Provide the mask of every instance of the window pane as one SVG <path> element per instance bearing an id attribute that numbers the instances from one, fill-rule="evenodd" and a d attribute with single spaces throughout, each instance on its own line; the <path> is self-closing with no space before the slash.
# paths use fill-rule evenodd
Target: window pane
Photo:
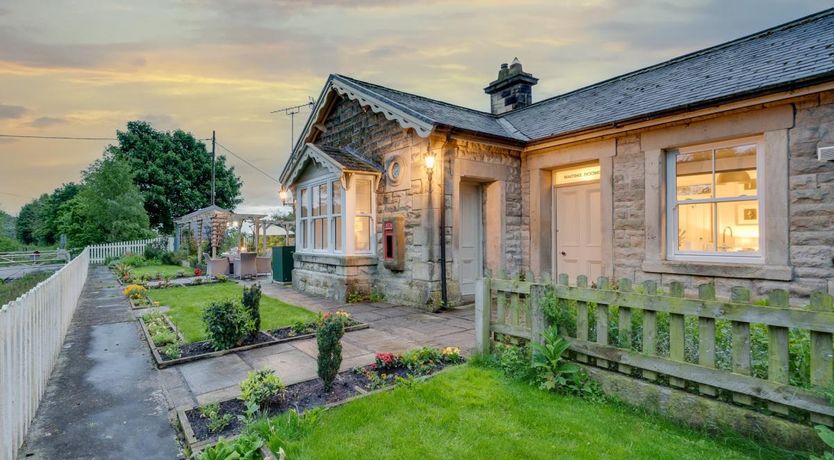
<path id="1" fill-rule="evenodd" d="M 322 211 L 321 206 L 321 200 L 320 196 L 321 192 L 321 186 L 316 186 L 312 187 L 312 215 L 315 216 L 321 215 Z"/>
<path id="2" fill-rule="evenodd" d="M 341 214 L 341 200 L 342 192 L 341 183 L 337 181 L 332 183 L 332 195 L 333 197 L 332 202 L 333 210 L 333 214 Z"/>
<path id="3" fill-rule="evenodd" d="M 356 214 L 371 214 L 371 180 L 356 180 Z"/>
<path id="4" fill-rule="evenodd" d="M 299 240 L 300 245 L 303 249 L 308 247 L 308 239 L 306 231 L 307 229 L 307 221 L 300 221 L 300 225 L 296 236 Z"/>
<path id="5" fill-rule="evenodd" d="M 715 252 L 713 224 L 713 203 L 687 204 L 683 203 L 678 205 L 678 250 L 682 252 Z"/>
<path id="6" fill-rule="evenodd" d="M 326 249 L 328 240 L 327 233 L 327 228 L 326 219 L 314 219 L 313 229 L 314 233 L 314 249 Z"/>
<path id="7" fill-rule="evenodd" d="M 759 251 L 759 208 L 757 200 L 718 203 L 718 230 L 719 228 L 717 247 L 719 252 L 725 252 L 740 253 L 749 252 L 753 253 Z"/>
<path id="8" fill-rule="evenodd" d="M 706 151 L 676 155 L 676 194 L 679 201 L 686 200 L 712 198 L 712 151 Z"/>
<path id="9" fill-rule="evenodd" d="M 305 189 L 301 189 L 299 201 L 301 210 L 301 217 L 308 217 L 308 189 L 304 188 Z"/>
<path id="10" fill-rule="evenodd" d="M 371 236 L 370 225 L 371 220 L 370 217 L 358 216 L 354 218 L 354 225 L 355 251 L 370 251 L 370 234 Z"/>
<path id="11" fill-rule="evenodd" d="M 716 150 L 716 158 L 715 162 L 716 172 L 716 197 L 755 196 L 757 192 L 756 169 L 756 144 L 741 146 Z"/>
<path id="12" fill-rule="evenodd" d="M 333 218 L 333 228 L 335 243 L 335 250 L 339 251 L 342 250 L 342 218 L 339 216 Z"/>

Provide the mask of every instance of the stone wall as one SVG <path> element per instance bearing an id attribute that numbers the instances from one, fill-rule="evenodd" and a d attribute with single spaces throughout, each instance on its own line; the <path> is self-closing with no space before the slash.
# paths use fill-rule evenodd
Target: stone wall
<path id="1" fill-rule="evenodd" d="M 794 304 L 803 304 L 812 290 L 834 292 L 834 162 L 817 161 L 817 147 L 834 145 L 834 91 L 794 100 L 788 111 L 786 127 L 788 164 L 789 261 L 792 277 L 790 281 L 752 277 L 734 277 L 732 268 L 705 276 L 658 271 L 647 271 L 643 269 L 647 253 L 646 158 L 652 147 L 646 147 L 646 131 L 629 133 L 616 138 L 616 153 L 612 160 L 612 206 L 613 210 L 612 241 L 613 278 L 630 278 L 636 282 L 652 279 L 664 285 L 674 281 L 682 281 L 692 295 L 699 284 L 714 282 L 719 295 L 727 296 L 732 286 L 746 286 L 758 297 L 773 288 L 789 289 Z M 521 178 L 523 205 L 520 233 L 523 242 L 523 266 L 528 269 L 531 265 L 531 206 L 531 179 L 525 165 Z M 746 123 L 764 131 L 769 130 L 758 125 L 756 111 L 735 113 L 726 119 L 715 117 L 710 120 L 713 129 L 722 123 L 729 128 Z M 680 129 L 681 125 L 656 129 L 650 133 L 656 140 L 666 130 Z M 765 155 L 785 154 L 766 149 Z M 745 135 L 757 134 L 756 130 Z"/>

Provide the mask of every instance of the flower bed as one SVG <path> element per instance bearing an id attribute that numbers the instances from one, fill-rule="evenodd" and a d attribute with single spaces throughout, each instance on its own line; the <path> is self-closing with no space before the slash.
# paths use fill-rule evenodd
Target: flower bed
<path id="1" fill-rule="evenodd" d="M 139 318 L 140 323 L 155 360 L 157 367 L 162 368 L 203 359 L 220 356 L 230 353 L 297 340 L 315 337 L 315 323 L 307 323 L 304 328 L 305 332 L 301 334 L 293 334 L 292 330 L 294 326 L 282 328 L 267 332 L 261 331 L 254 336 L 246 338 L 240 346 L 224 350 L 215 350 L 208 340 L 189 343 L 185 343 L 175 326 L 165 314 L 155 313 L 165 318 L 165 324 L 170 332 L 180 338 L 176 349 L 169 344 L 162 346 L 158 346 L 159 340 L 153 338 L 161 333 L 153 330 L 153 323 L 159 327 L 163 327 L 159 321 L 153 322 L 147 314 Z M 349 319 L 345 328 L 346 332 L 368 329 L 368 324 Z"/>
<path id="2" fill-rule="evenodd" d="M 274 416 L 293 409 L 300 413 L 316 407 L 331 407 L 345 403 L 359 397 L 393 388 L 399 383 L 406 383 L 419 379 L 425 379 L 451 365 L 463 362 L 458 350 L 450 348 L 439 350 L 426 347 L 413 350 L 402 356 L 392 355 L 398 358 L 389 363 L 381 365 L 380 356 L 387 354 L 377 354 L 377 363 L 339 373 L 330 392 L 325 392 L 321 379 L 314 379 L 287 386 L 280 399 L 261 407 L 259 416 Z M 206 406 L 177 411 L 186 439 L 193 449 L 201 449 L 223 437 L 227 439 L 240 433 L 245 426 L 244 420 L 250 416 L 246 402 L 239 397 L 210 405 L 215 413 L 207 414 Z M 224 418 L 226 423 L 212 425 L 212 421 Z"/>

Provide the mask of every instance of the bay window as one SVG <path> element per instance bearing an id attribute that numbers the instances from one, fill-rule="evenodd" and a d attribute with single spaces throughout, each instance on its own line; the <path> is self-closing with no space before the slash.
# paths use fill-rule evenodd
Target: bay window
<path id="1" fill-rule="evenodd" d="M 353 254 L 372 253 L 374 249 L 372 242 L 374 225 L 374 176 L 357 175 L 348 181 L 350 187 L 345 189 L 341 181 L 332 176 L 303 183 L 296 186 L 297 207 L 298 252 L 338 254 Z M 352 227 L 346 228 L 346 223 L 350 223 Z"/>
<path id="2" fill-rule="evenodd" d="M 683 148 L 667 151 L 667 253 L 670 259 L 737 262 L 761 262 L 763 253 L 762 196 L 759 191 L 763 189 L 763 143 L 759 137 Z"/>

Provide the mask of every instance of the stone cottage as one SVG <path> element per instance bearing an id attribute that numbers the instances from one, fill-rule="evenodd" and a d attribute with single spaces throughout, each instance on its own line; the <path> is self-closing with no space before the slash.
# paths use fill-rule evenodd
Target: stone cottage
<path id="1" fill-rule="evenodd" d="M 497 79 L 486 86 L 491 112 L 481 112 L 342 76 L 330 75 L 280 180 L 295 198 L 298 239 L 293 283 L 297 289 L 343 300 L 349 292 L 380 291 L 391 301 L 422 306 L 464 302 L 474 294 L 475 280 L 489 273 L 565 273 L 641 280 L 681 281 L 690 287 L 713 280 L 721 293 L 734 285 L 744 285 L 759 293 L 779 286 L 798 298 L 818 289 L 834 289 L 834 10 L 827 11 L 535 103 L 531 91 L 537 80 L 516 60 L 500 68 Z"/>

